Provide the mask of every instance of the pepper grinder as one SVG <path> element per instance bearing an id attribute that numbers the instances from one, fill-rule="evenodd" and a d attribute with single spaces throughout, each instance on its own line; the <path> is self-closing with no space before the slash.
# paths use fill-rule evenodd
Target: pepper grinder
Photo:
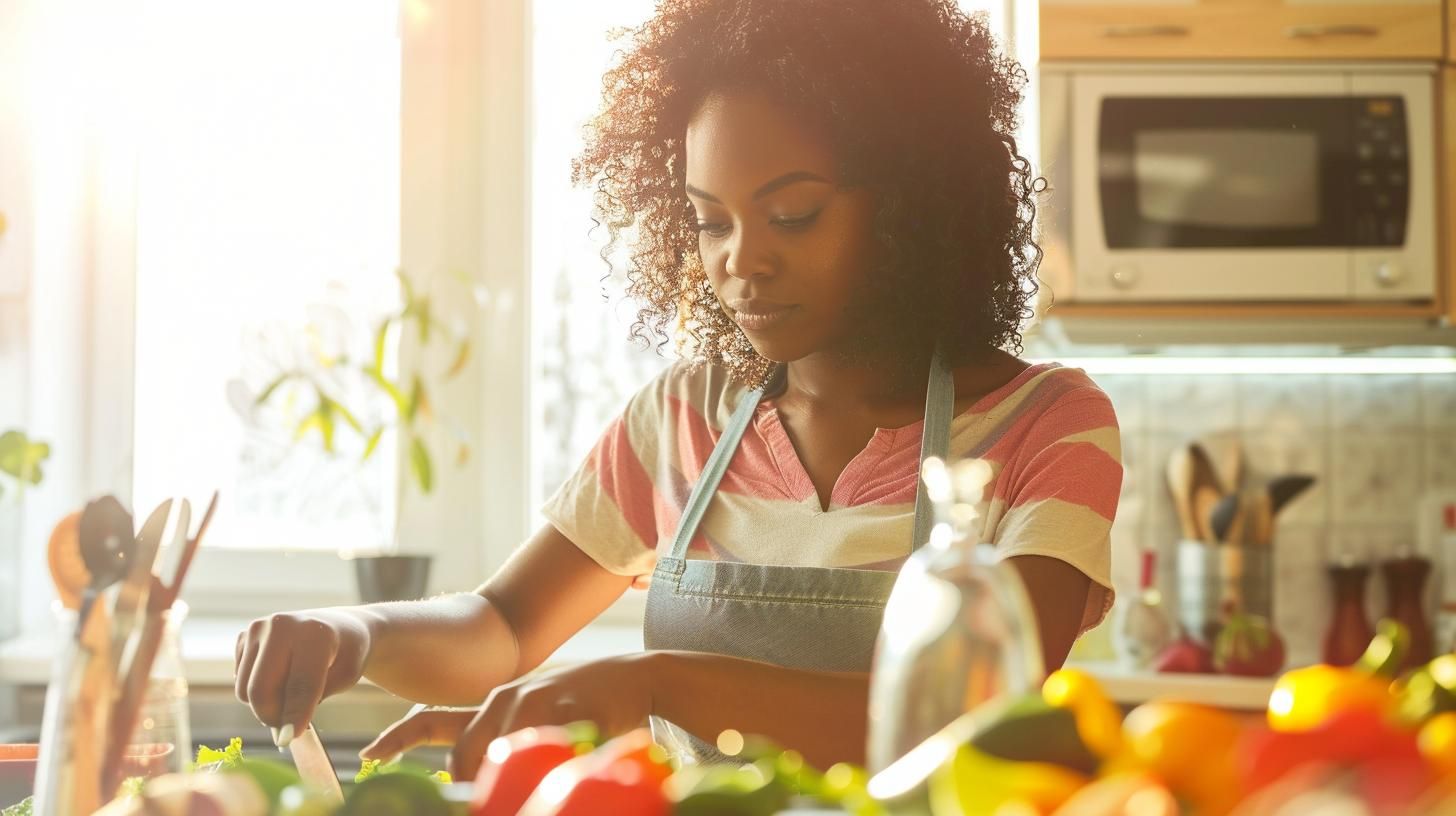
<path id="1" fill-rule="evenodd" d="M 1117 617 L 1116 644 L 1119 659 L 1125 667 L 1132 669 L 1146 669 L 1177 637 L 1176 627 L 1154 583 L 1157 552 L 1150 549 L 1141 552 L 1141 572 L 1138 596 L 1122 604 Z"/>
<path id="2" fill-rule="evenodd" d="M 1385 560 L 1381 565 L 1387 590 L 1388 616 L 1404 625 L 1409 634 L 1409 647 L 1398 671 L 1402 672 L 1423 665 L 1432 659 L 1434 650 L 1433 635 L 1424 607 L 1424 589 L 1431 572 L 1431 560 L 1414 554 L 1405 546 L 1395 558 Z"/>
<path id="3" fill-rule="evenodd" d="M 1353 555 L 1345 553 L 1338 562 L 1327 567 L 1333 593 L 1333 611 L 1323 644 L 1323 661 L 1329 665 L 1346 666 L 1354 664 L 1365 651 L 1374 635 L 1365 607 L 1365 589 L 1370 570 L 1368 565 L 1356 561 Z"/>

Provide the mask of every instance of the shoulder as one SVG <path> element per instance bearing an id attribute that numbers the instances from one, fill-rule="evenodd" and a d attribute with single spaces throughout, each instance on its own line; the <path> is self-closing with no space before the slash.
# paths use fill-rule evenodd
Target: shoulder
<path id="1" fill-rule="evenodd" d="M 1041 362 L 1028 366 L 991 398 L 990 410 L 1007 415 L 1034 418 L 1050 414 L 1074 412 L 1102 412 L 1115 424 L 1111 399 L 1084 370 L 1065 366 L 1055 362 Z"/>
<path id="2" fill-rule="evenodd" d="M 628 410 L 630 416 L 654 423 L 680 417 L 684 411 L 690 411 L 706 419 L 711 426 L 721 427 L 748 390 L 742 383 L 732 379 L 725 368 L 716 365 L 683 361 L 674 361 L 639 390 L 630 403 Z"/>

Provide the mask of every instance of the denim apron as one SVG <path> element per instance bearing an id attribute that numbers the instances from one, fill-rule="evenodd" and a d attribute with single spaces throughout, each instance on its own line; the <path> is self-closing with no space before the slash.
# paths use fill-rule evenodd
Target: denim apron
<path id="1" fill-rule="evenodd" d="M 748 392 L 735 410 L 690 494 L 668 555 L 659 558 L 649 588 L 644 626 L 644 645 L 647 649 L 703 652 L 750 659 L 792 668 L 838 672 L 869 672 L 885 605 L 898 574 L 889 571 L 805 566 L 762 565 L 686 558 L 689 544 L 764 392 L 762 388 Z M 954 404 L 954 380 L 939 351 L 932 357 L 920 458 L 946 456 Z M 654 738 L 678 761 L 708 763 L 727 759 L 708 742 L 655 715 L 650 720 Z M 930 504 L 921 481 L 915 505 L 914 530 L 908 553 L 927 540 L 932 520 Z"/>

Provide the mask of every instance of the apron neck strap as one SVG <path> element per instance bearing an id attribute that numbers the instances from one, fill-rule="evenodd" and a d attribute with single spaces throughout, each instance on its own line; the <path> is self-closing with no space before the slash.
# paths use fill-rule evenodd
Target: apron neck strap
<path id="1" fill-rule="evenodd" d="M 764 387 L 745 393 L 731 416 L 691 492 L 678 525 L 671 550 L 671 558 L 685 559 L 689 544 L 730 462 L 742 436 L 764 394 Z M 944 459 L 948 456 L 950 424 L 954 410 L 954 387 L 953 376 L 938 346 L 931 359 L 920 460 L 922 464 L 927 456 L 936 456 Z M 917 492 L 912 550 L 926 542 L 933 519 L 933 509 L 917 472 Z"/>
<path id="2" fill-rule="evenodd" d="M 937 346 L 932 356 L 921 445 L 920 464 L 932 455 L 946 461 L 949 451 L 950 424 L 954 413 L 954 399 L 955 395 L 953 375 L 944 358 L 941 348 Z M 911 549 L 917 549 L 928 541 L 930 530 L 933 525 L 933 506 L 929 499 L 924 481 L 917 472 L 917 488 Z"/>

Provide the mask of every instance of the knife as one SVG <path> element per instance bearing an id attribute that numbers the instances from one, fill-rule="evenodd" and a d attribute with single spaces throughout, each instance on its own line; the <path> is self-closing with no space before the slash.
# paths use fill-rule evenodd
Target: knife
<path id="1" fill-rule="evenodd" d="M 303 782 L 308 786 L 323 792 L 332 798 L 336 804 L 342 804 L 344 800 L 341 786 L 336 771 L 312 724 L 311 724 L 287 744 L 297 770 Z"/>

